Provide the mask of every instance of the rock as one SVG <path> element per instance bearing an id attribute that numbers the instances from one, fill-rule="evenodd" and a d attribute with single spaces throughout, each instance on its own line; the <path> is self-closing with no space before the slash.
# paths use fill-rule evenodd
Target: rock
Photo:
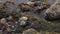
<path id="1" fill-rule="evenodd" d="M 26 23 L 26 19 L 27 21 L 28 17 L 23 17 L 25 16 L 22 17 L 19 19 L 20 25 L 25 25 Z"/>
<path id="2" fill-rule="evenodd" d="M 2 30 L 0 30 L 0 34 L 2 34 Z"/>
<path id="3" fill-rule="evenodd" d="M 38 34 L 38 32 L 36 30 L 32 29 L 27 29 L 29 30 L 23 31 L 23 34 Z"/>
<path id="4" fill-rule="evenodd" d="M 27 20 L 29 18 L 27 17 L 21 17 L 20 20 Z"/>
<path id="5" fill-rule="evenodd" d="M 60 19 L 60 0 L 56 0 L 56 1 L 51 7 L 46 10 L 45 14 L 45 18 L 48 20 L 55 20 Z"/>
<path id="6" fill-rule="evenodd" d="M 7 10 L 13 11 L 17 9 L 15 8 L 17 7 L 14 3 L 13 1 L 7 1 L 3 4 L 5 4 Z"/>
<path id="7" fill-rule="evenodd" d="M 40 1 L 35 1 L 35 5 L 37 6 L 41 6 L 42 4 L 42 2 Z"/>
<path id="8" fill-rule="evenodd" d="M 35 3 L 30 1 L 26 3 L 29 5 L 33 5 Z"/>
<path id="9" fill-rule="evenodd" d="M 4 4 L 1 0 L 0 3 L 0 11 L 4 6 Z"/>
<path id="10" fill-rule="evenodd" d="M 2 18 L 0 22 L 2 23 L 6 23 L 6 19 L 4 18 Z"/>
<path id="11" fill-rule="evenodd" d="M 11 20 L 14 18 L 11 16 L 10 16 L 6 19 Z"/>

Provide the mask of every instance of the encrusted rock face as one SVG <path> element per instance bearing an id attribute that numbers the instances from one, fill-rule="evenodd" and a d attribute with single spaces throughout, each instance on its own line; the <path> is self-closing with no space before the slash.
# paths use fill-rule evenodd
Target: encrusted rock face
<path id="1" fill-rule="evenodd" d="M 32 29 L 29 29 L 23 32 L 23 34 L 37 34 L 39 33 L 35 30 L 31 28 Z"/>
<path id="2" fill-rule="evenodd" d="M 56 1 L 50 8 L 46 10 L 45 14 L 45 18 L 49 20 L 51 20 L 60 19 L 60 0 L 56 0 Z"/>

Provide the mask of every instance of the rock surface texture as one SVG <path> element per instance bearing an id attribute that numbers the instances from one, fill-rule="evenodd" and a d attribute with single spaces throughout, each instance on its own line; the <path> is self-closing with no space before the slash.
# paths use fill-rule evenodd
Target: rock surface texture
<path id="1" fill-rule="evenodd" d="M 60 0 L 56 0 L 56 2 L 48 9 L 47 9 L 45 13 L 46 15 L 45 14 L 46 19 L 51 20 L 60 19 Z"/>

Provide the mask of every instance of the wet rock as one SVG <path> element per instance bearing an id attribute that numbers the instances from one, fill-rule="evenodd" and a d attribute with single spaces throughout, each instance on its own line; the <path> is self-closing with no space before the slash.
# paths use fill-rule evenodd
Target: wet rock
<path id="1" fill-rule="evenodd" d="M 56 1 L 50 8 L 46 10 L 45 14 L 45 18 L 48 20 L 55 20 L 60 19 L 60 1 L 59 3 L 60 0 L 56 0 Z"/>

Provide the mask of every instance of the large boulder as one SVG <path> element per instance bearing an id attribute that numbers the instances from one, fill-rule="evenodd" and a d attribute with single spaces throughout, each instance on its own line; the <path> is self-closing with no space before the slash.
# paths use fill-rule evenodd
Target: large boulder
<path id="1" fill-rule="evenodd" d="M 55 20 L 60 19 L 60 0 L 56 0 L 56 1 L 51 7 L 46 10 L 45 14 L 45 18 L 49 20 Z"/>

